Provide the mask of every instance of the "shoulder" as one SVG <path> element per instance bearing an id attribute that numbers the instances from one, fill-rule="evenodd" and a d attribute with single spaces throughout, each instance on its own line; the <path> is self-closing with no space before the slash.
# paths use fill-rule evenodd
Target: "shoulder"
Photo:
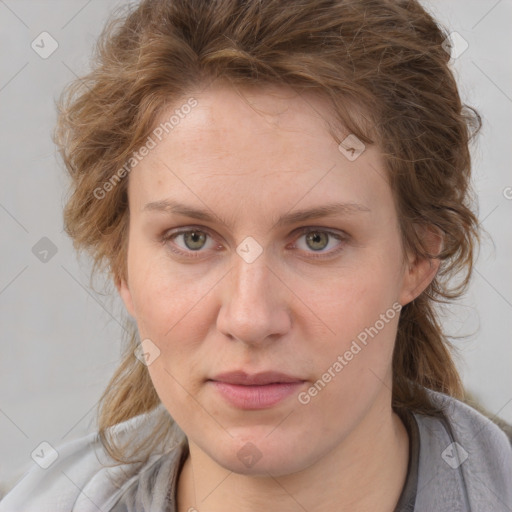
<path id="1" fill-rule="evenodd" d="M 512 446 L 507 436 L 499 426 L 475 409 L 457 399 L 444 394 L 428 390 L 430 400 L 444 413 L 440 418 L 414 413 L 420 433 L 420 452 L 419 475 L 421 481 L 418 487 L 417 504 L 433 506 L 437 510 L 463 511 L 508 510 L 512 507 Z"/>
<path id="2" fill-rule="evenodd" d="M 165 458 L 167 466 L 170 458 L 163 455 L 169 453 L 169 449 L 159 445 L 145 463 L 118 464 L 107 455 L 96 432 L 79 439 L 49 449 L 49 453 L 42 454 L 40 465 L 35 463 L 0 503 L 0 512 L 37 512 L 85 512 L 101 510 L 105 512 L 111 509 L 123 494 L 136 483 L 140 476 L 161 464 Z M 156 423 L 164 415 L 163 408 L 159 407 L 149 413 L 133 418 L 114 427 L 115 435 L 120 441 L 136 441 L 150 435 Z"/>
<path id="3" fill-rule="evenodd" d="M 502 428 L 501 428 L 487 416 L 473 407 L 457 399 L 442 393 L 427 390 L 430 398 L 433 403 L 441 408 L 454 434 L 460 439 L 477 446 L 483 445 L 490 449 L 496 449 L 507 454 L 512 452 L 512 442 Z"/>

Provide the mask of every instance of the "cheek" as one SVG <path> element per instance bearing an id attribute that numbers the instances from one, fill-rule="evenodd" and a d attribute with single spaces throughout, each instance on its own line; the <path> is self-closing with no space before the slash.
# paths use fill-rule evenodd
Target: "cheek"
<path id="1" fill-rule="evenodd" d="M 330 329 L 331 335 L 335 338 L 346 340 L 353 338 L 363 329 L 372 325 L 396 302 L 399 296 L 399 270 L 397 264 L 383 259 L 372 258 L 365 262 L 362 257 L 358 262 L 335 273 L 335 278 L 327 278 L 320 286 L 317 280 L 314 286 L 310 286 L 302 292 L 314 310 Z"/>
<path id="2" fill-rule="evenodd" d="M 337 322 L 332 318 L 336 336 L 331 336 L 332 342 L 317 343 L 309 347 L 315 373 L 309 386 L 298 396 L 299 410 L 303 408 L 304 420 L 311 418 L 319 418 L 318 427 L 326 438 L 336 438 L 337 432 L 348 431 L 360 420 L 385 387 L 391 389 L 391 363 L 400 309 L 399 303 L 392 303 L 384 294 L 380 295 L 373 290 L 373 295 L 358 304 L 347 301 L 338 301 L 338 310 Z"/>
<path id="3" fill-rule="evenodd" d="M 210 435 L 218 437 L 225 435 L 224 429 L 219 429 L 220 423 L 214 420 L 214 416 L 210 410 L 211 406 L 200 399 L 202 383 L 189 377 L 197 372 L 195 362 L 190 358 L 186 358 L 181 364 L 177 355 L 171 354 L 170 356 L 175 364 L 170 364 L 168 352 L 163 351 L 160 357 L 151 364 L 148 368 L 153 385 L 162 403 L 174 420 L 187 435 L 197 430 L 199 436 L 204 435 L 203 429 L 207 430 Z"/>
<path id="4" fill-rule="evenodd" d="M 130 287 L 137 322 L 141 336 L 162 340 L 171 337 L 196 315 L 200 307 L 201 298 L 215 286 L 215 276 L 202 274 L 193 265 L 180 267 L 173 263 L 161 247 L 147 248 L 141 243 L 131 254 L 129 258 L 129 265 Z"/>
<path id="5" fill-rule="evenodd" d="M 183 404 L 189 409 L 190 395 L 195 395 L 199 390 L 204 371 L 205 359 L 210 360 L 204 346 L 211 326 L 215 324 L 214 308 L 211 299 L 215 286 L 219 279 L 216 275 L 200 275 L 193 269 L 178 270 L 165 258 L 159 256 L 152 258 L 144 256 L 141 251 L 140 257 L 133 259 L 133 278 L 131 286 L 140 340 L 149 339 L 158 347 L 159 356 L 148 369 L 155 388 L 163 403 L 177 415 L 178 423 Z"/>
<path id="6" fill-rule="evenodd" d="M 335 280 L 331 281 L 322 294 L 317 288 L 309 296 L 323 322 L 329 327 L 329 332 L 323 342 L 317 342 L 309 347 L 315 349 L 310 353 L 314 358 L 314 366 L 319 373 L 316 377 L 321 381 L 312 394 L 322 390 L 323 399 L 338 403 L 341 399 L 350 408 L 354 406 L 354 401 L 373 393 L 385 382 L 389 380 L 392 357 L 401 306 L 397 301 L 399 294 L 399 259 L 391 252 L 385 257 L 372 257 L 366 261 L 361 259 L 349 269 L 344 269 Z M 314 339 L 314 333 L 308 333 Z M 330 390 L 324 392 L 324 386 Z"/>

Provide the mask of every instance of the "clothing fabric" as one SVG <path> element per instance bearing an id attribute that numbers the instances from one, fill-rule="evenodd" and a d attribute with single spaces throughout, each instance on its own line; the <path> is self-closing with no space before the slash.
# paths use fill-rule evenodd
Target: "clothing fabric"
<path id="1" fill-rule="evenodd" d="M 419 429 L 418 424 L 413 413 L 404 413 L 399 414 L 407 430 L 409 439 L 409 457 L 406 481 L 403 488 L 398 502 L 394 512 L 413 512 L 417 493 L 420 444 Z"/>
<path id="2" fill-rule="evenodd" d="M 462 402 L 441 393 L 428 391 L 432 402 L 443 410 L 443 417 L 433 417 L 415 413 L 404 414 L 402 418 L 409 434 L 410 445 L 407 477 L 395 512 L 512 512 L 512 446 L 504 432 L 486 417 Z M 0 512 L 176 512 L 176 487 L 180 471 L 189 451 L 185 435 L 176 427 L 173 446 L 158 445 L 147 462 L 115 465 L 105 452 L 97 435 L 92 434 L 57 447 L 58 457 L 46 470 L 35 464 L 0 503 Z M 161 407 L 113 427 L 122 442 L 134 442 L 148 436 L 156 422 L 167 412 Z"/>

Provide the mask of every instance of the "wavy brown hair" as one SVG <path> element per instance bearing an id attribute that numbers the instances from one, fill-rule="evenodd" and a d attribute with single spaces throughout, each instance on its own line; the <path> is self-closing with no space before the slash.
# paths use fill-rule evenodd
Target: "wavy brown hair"
<path id="1" fill-rule="evenodd" d="M 145 0 L 113 15 L 98 41 L 92 72 L 67 86 L 59 103 L 59 117 L 55 137 L 71 179 L 71 193 L 64 212 L 65 227 L 77 250 L 86 250 L 94 260 L 93 271 L 106 270 L 114 282 L 126 277 L 127 233 L 130 213 L 127 197 L 128 175 L 118 182 L 100 199 L 94 191 L 105 186 L 146 140 L 163 111 L 219 78 L 238 86 L 282 85 L 300 92 L 316 93 L 331 102 L 334 125 L 343 126 L 367 144 L 377 144 L 384 155 L 399 220 L 404 248 L 421 257 L 437 257 L 442 261 L 437 275 L 421 295 L 402 309 L 393 358 L 393 408 L 435 414 L 425 388 L 463 398 L 463 388 L 451 354 L 453 348 L 438 321 L 437 303 L 459 297 L 468 285 L 479 236 L 470 185 L 470 140 L 480 127 L 480 118 L 474 110 L 462 104 L 446 48 L 447 34 L 416 0 Z M 126 353 L 102 397 L 98 430 L 107 450 L 118 462 L 127 458 L 126 447 L 118 447 L 108 433 L 111 426 L 154 409 L 160 403 L 146 368 L 132 354 L 138 343 L 135 325 L 129 326 Z M 417 227 L 427 226 L 443 234 L 443 250 L 437 255 L 429 254 Z M 147 444 L 147 448 L 168 433 L 173 421 L 167 416 Z M 141 450 L 134 448 L 132 455 L 142 457 Z"/>

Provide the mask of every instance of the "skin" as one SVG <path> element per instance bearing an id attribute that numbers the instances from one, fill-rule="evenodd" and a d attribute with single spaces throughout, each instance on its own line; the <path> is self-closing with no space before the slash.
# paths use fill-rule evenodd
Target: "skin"
<path id="1" fill-rule="evenodd" d="M 391 364 L 399 314 L 387 323 L 308 404 L 300 403 L 296 393 L 268 409 L 243 411 L 227 402 L 207 380 L 221 372 L 241 369 L 249 373 L 276 370 L 305 380 L 299 391 L 307 391 L 349 347 L 357 335 L 372 325 L 395 304 L 405 305 L 419 295 L 435 275 L 439 262 L 421 260 L 403 251 L 392 194 L 378 147 L 370 146 L 354 161 L 348 161 L 326 129 L 330 109 L 323 99 L 312 95 L 300 97 L 287 88 L 271 87 L 238 90 L 218 82 L 194 96 L 199 104 L 148 154 L 129 176 L 130 218 L 127 277 L 116 285 L 129 313 L 136 319 L 141 339 L 150 339 L 161 353 L 147 368 L 160 399 L 188 437 L 190 452 L 178 482 L 178 511 L 194 508 L 200 511 L 284 511 L 308 510 L 393 511 L 404 484 L 408 465 L 408 436 L 403 424 L 391 409 Z M 346 212 L 279 226 L 276 219 L 290 212 L 323 206 L 328 203 L 358 203 L 368 210 Z M 214 218 L 208 221 L 144 207 L 149 203 L 170 200 L 208 211 Z M 251 264 L 238 255 L 236 249 L 250 235 L 263 251 Z M 203 245 L 182 235 L 161 240 L 175 228 L 197 229 L 207 234 Z M 249 441 L 262 457 L 249 468 L 236 455 Z M 315 245 L 298 229 L 306 227 L 343 236 L 323 238 Z"/>

